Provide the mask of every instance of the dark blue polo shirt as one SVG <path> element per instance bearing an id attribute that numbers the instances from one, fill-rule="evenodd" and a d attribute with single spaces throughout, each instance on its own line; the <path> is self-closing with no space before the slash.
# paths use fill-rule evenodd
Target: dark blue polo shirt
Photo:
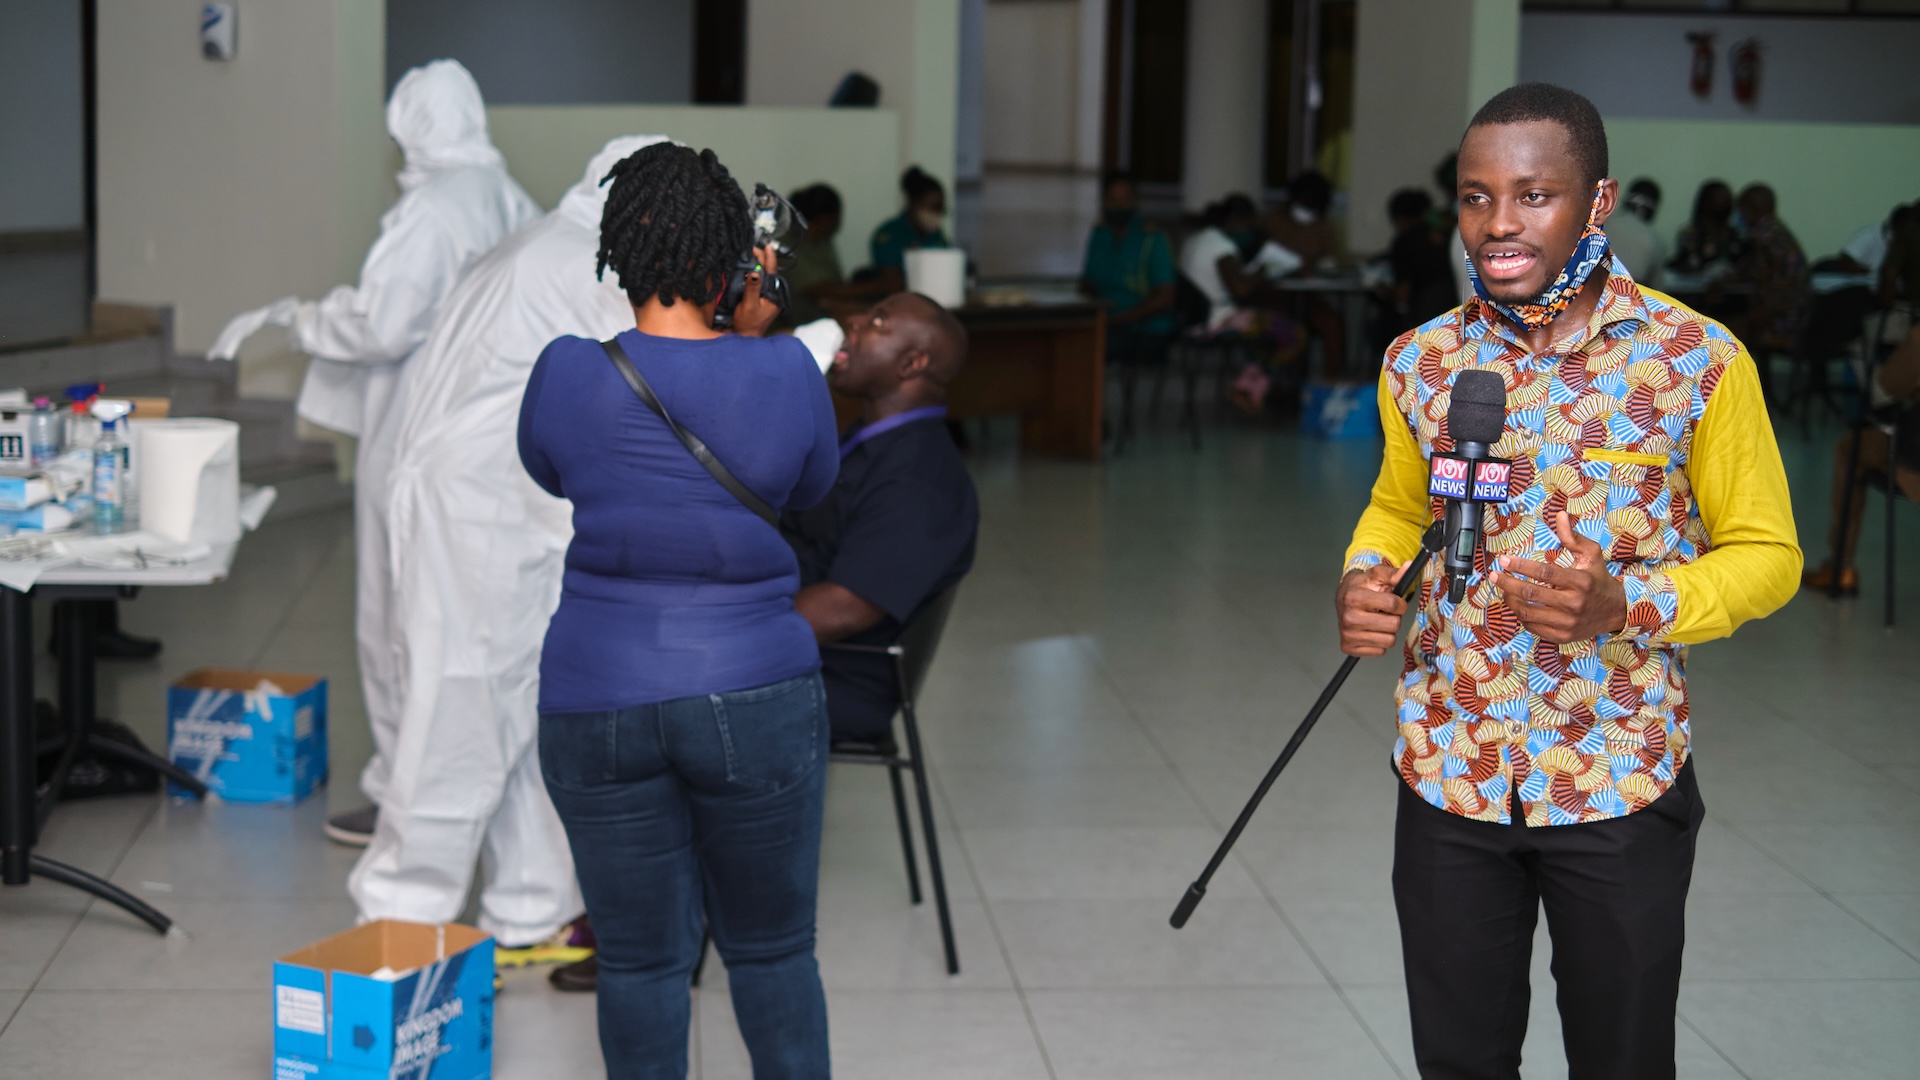
<path id="1" fill-rule="evenodd" d="M 973 563 L 979 516 L 977 491 L 944 424 L 932 419 L 910 423 L 855 446 L 841 462 L 837 483 L 825 499 L 809 510 L 790 510 L 782 517 L 782 531 L 798 558 L 802 587 L 829 581 L 849 590 L 887 613 L 878 625 L 847 640 L 858 644 L 893 644 L 907 619 L 923 604 L 963 578 Z M 889 658 L 822 650 L 822 671 L 835 738 L 874 738 L 887 730 L 900 701 Z"/>

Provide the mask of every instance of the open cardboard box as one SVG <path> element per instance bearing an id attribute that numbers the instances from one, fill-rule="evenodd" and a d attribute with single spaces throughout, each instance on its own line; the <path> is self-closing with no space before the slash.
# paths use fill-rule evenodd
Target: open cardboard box
<path id="1" fill-rule="evenodd" d="M 168 760 L 199 777 L 221 799 L 239 802 L 298 802 L 328 780 L 328 684 L 325 678 L 310 675 L 202 668 L 179 678 L 168 690 Z M 282 692 L 266 695 L 257 691 L 263 681 L 270 682 Z M 169 785 L 175 795 L 185 794 L 177 786 Z"/>
<path id="2" fill-rule="evenodd" d="M 280 1080 L 452 1080 L 477 1080 L 491 1076 L 494 959 L 492 937 L 478 929 L 458 924 L 424 924 L 379 919 L 288 954 L 274 964 L 275 1079 Z M 392 979 L 373 977 L 384 968 L 402 974 Z"/>

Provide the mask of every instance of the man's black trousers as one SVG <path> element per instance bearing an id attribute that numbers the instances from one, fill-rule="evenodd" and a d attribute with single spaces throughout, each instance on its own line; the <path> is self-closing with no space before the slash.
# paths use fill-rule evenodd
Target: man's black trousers
<path id="1" fill-rule="evenodd" d="M 1636 813 L 1601 822 L 1541 827 L 1483 822 L 1435 809 L 1402 783 L 1396 828 L 1393 885 L 1400 924 L 1416 1061 L 1422 1080 L 1517 1080 L 1530 1003 L 1529 963 L 1538 910 L 1546 911 L 1570 1080 L 1659 1080 L 1674 1077 L 1675 1014 L 1684 940 L 1684 909 L 1704 807 L 1689 763 L 1666 794 Z"/>

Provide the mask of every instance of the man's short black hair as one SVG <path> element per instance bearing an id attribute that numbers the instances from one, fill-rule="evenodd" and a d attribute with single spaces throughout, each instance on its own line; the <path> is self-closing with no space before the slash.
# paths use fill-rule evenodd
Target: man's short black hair
<path id="1" fill-rule="evenodd" d="M 1568 133 L 1572 155 L 1587 184 L 1593 185 L 1606 178 L 1609 170 L 1607 137 L 1601 115 L 1591 101 L 1575 91 L 1547 83 L 1524 83 L 1497 93 L 1475 115 L 1467 128 L 1541 121 L 1559 123 Z"/>

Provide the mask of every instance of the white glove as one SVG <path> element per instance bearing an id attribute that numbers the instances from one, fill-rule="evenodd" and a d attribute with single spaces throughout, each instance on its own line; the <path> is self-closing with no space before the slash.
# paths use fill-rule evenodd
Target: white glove
<path id="1" fill-rule="evenodd" d="M 297 298 L 287 297 L 261 308 L 236 316 L 222 331 L 207 354 L 210 360 L 234 360 L 243 341 L 267 325 L 290 327 L 294 325 L 302 304 Z"/>
<path id="2" fill-rule="evenodd" d="M 823 373 L 832 365 L 836 354 L 845 340 L 845 333 L 839 323 L 831 318 L 823 318 L 795 328 L 792 335 L 806 346 Z"/>

